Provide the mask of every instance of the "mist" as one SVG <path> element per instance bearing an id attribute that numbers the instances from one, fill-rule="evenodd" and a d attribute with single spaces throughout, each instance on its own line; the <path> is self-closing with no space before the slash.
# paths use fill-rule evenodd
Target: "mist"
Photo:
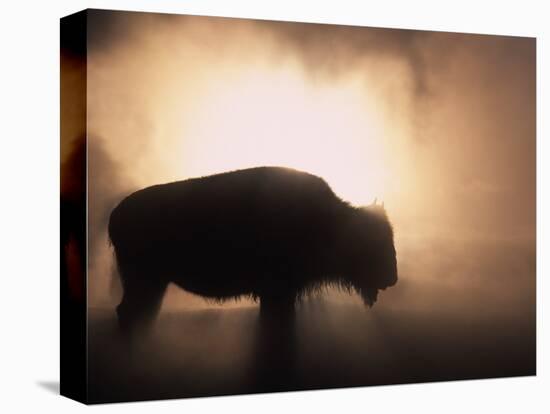
<path id="1" fill-rule="evenodd" d="M 90 11 L 88 25 L 88 86 L 89 202 L 90 260 L 88 296 L 91 309 L 103 318 L 121 299 L 106 231 L 109 212 L 125 195 L 146 186 L 258 165 L 283 165 L 321 175 L 338 195 L 356 206 L 382 199 L 394 229 L 400 282 L 382 293 L 375 307 L 367 311 L 355 295 L 330 289 L 302 304 L 298 344 L 317 343 L 332 332 L 333 338 L 310 353 L 320 358 L 324 352 L 354 350 L 342 366 L 328 365 L 342 381 L 303 379 L 312 387 L 400 382 L 405 368 L 417 372 L 411 362 L 393 376 L 373 361 L 358 364 L 371 373 L 345 376 L 344 371 L 367 354 L 382 355 L 385 343 L 405 342 L 409 351 L 395 349 L 394 365 L 415 349 L 432 368 L 445 359 L 450 369 L 436 375 L 432 369 L 409 377 L 409 381 L 474 377 L 478 375 L 523 375 L 534 371 L 536 196 L 535 39 L 527 38 L 156 14 Z M 207 335 L 208 329 L 198 321 L 203 314 L 220 321 L 230 319 L 232 332 L 246 332 L 253 322 L 257 304 L 247 299 L 218 305 L 170 286 L 162 307 L 160 346 L 171 350 L 168 366 L 179 365 L 175 344 L 192 347 L 190 336 L 170 333 L 177 318 L 197 335 Z M 459 347 L 468 347 L 477 357 L 490 353 L 492 343 L 506 340 L 484 371 L 456 357 Z M 252 339 L 243 333 L 236 364 L 233 373 L 244 367 Z M 214 385 L 189 393 L 195 395 L 220 392 Z M 229 334 L 220 322 L 215 329 L 222 336 Z M 220 372 L 222 360 L 204 376 Z M 244 382 L 235 381 L 236 390 L 249 390 Z M 300 372 L 309 373 L 306 356 Z M 508 332 L 516 332 L 521 336 L 510 339 Z M 323 313 L 308 311 L 314 305 Z M 312 333 L 312 325 L 324 329 Z"/>

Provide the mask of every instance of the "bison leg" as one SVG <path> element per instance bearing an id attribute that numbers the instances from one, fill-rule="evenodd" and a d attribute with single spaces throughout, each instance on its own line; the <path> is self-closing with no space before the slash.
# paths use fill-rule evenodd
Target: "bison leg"
<path id="1" fill-rule="evenodd" d="M 260 295 L 260 302 L 259 321 L 255 351 L 255 358 L 254 365 L 255 371 L 254 380 L 257 391 L 264 392 L 291 390 L 295 388 L 296 371 L 296 359 L 297 345 L 295 327 L 295 295 L 291 294 L 286 295 Z"/>
<path id="2" fill-rule="evenodd" d="M 167 282 L 157 279 L 150 279 L 142 272 L 136 270 L 131 272 L 125 272 L 121 275 L 123 284 L 124 291 L 122 300 L 117 309 L 118 321 L 122 332 L 128 334 L 132 335 L 139 331 L 145 331 L 150 328 L 160 309 L 163 297 L 167 286 Z"/>
<path id="3" fill-rule="evenodd" d="M 276 320 L 293 318 L 295 313 L 295 295 L 290 293 L 287 295 L 280 295 L 276 296 L 272 295 L 260 295 L 260 318 L 263 320 Z"/>

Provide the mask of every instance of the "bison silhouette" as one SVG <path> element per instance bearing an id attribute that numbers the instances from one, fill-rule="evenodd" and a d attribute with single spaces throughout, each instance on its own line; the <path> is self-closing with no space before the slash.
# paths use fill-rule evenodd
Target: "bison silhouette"
<path id="1" fill-rule="evenodd" d="M 357 209 L 339 198 L 321 177 L 284 167 L 257 167 L 148 187 L 125 197 L 110 214 L 108 233 L 115 253 L 123 288 L 123 298 L 117 309 L 119 324 L 123 331 L 132 331 L 137 327 L 150 325 L 158 312 L 167 285 L 171 283 L 200 296 L 222 302 L 228 299 L 246 296 L 260 301 L 260 315 L 266 317 L 293 314 L 295 303 L 311 292 L 330 285 L 356 291 L 369 307 L 376 301 L 378 290 L 394 285 L 398 279 L 392 228 L 383 207 L 375 204 Z"/>

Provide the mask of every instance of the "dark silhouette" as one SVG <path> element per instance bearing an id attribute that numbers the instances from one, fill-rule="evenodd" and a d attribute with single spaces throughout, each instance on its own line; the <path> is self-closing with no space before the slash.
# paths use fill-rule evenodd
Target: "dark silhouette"
<path id="1" fill-rule="evenodd" d="M 382 206 L 374 205 L 364 208 L 356 208 L 338 198 L 324 180 L 311 174 L 280 167 L 258 167 L 145 188 L 128 196 L 112 211 L 109 224 L 109 236 L 114 248 L 124 291 L 123 299 L 117 309 L 120 326 L 127 333 L 139 326 L 148 326 L 158 311 L 167 285 L 171 282 L 190 292 L 218 301 L 247 296 L 260 301 L 260 318 L 267 324 L 277 324 L 279 319 L 292 320 L 295 303 L 309 293 L 329 285 L 357 291 L 369 307 L 376 301 L 378 290 L 394 285 L 398 279 L 392 229 Z"/>

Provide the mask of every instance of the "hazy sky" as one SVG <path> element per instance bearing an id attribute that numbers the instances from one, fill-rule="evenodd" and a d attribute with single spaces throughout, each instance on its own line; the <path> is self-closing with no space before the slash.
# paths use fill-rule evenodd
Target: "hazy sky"
<path id="1" fill-rule="evenodd" d="M 112 204 L 131 191 L 149 185 L 257 165 L 283 165 L 313 172 L 325 178 L 337 194 L 354 204 L 366 204 L 376 197 L 385 201 L 388 214 L 394 225 L 401 278 L 422 277 L 406 271 L 419 264 L 407 262 L 427 245 L 423 259 L 432 258 L 443 239 L 456 248 L 464 243 L 526 243 L 534 249 L 535 227 L 535 39 L 524 38 L 199 17 L 117 12 L 90 12 L 88 32 L 88 112 L 91 257 L 90 301 L 99 305 L 107 295 L 110 273 L 109 253 L 105 235 L 106 221 Z M 438 267 L 430 261 L 425 274 Z M 171 291 L 171 300 L 184 297 Z"/>

